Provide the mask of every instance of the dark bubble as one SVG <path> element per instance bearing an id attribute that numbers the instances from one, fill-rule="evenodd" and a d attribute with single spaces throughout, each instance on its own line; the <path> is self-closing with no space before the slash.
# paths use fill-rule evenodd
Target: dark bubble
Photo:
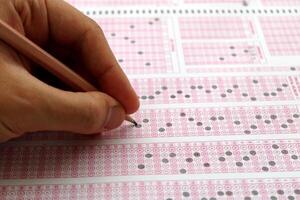
<path id="1" fill-rule="evenodd" d="M 146 158 L 150 158 L 154 156 L 153 155 L 149 153 L 145 155 Z"/>
<path id="2" fill-rule="evenodd" d="M 138 169 L 144 169 L 145 167 L 145 165 L 141 164 L 139 164 L 138 167 Z"/>

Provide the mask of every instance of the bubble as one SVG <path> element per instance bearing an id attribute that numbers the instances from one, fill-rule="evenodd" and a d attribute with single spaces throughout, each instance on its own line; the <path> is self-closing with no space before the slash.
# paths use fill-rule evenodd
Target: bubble
<path id="1" fill-rule="evenodd" d="M 279 146 L 277 144 L 273 144 L 272 147 L 274 149 L 279 149 Z"/>
<path id="2" fill-rule="evenodd" d="M 221 97 L 224 98 L 227 96 L 227 95 L 223 93 L 222 95 L 221 93 Z"/>
<path id="3" fill-rule="evenodd" d="M 193 156 L 194 154 L 194 157 L 200 157 L 200 153 L 198 152 L 194 152 Z"/>
<path id="4" fill-rule="evenodd" d="M 196 87 L 199 89 L 203 89 L 203 86 L 199 85 Z"/>
<path id="5" fill-rule="evenodd" d="M 300 194 L 300 190 L 299 189 L 295 189 L 294 192 L 295 194 L 299 195 Z"/>
<path id="6" fill-rule="evenodd" d="M 224 192 L 222 191 L 218 191 L 217 194 L 219 196 L 224 196 Z"/>
<path id="7" fill-rule="evenodd" d="M 122 59 L 118 59 L 118 62 L 122 63 L 124 60 Z"/>
<path id="8" fill-rule="evenodd" d="M 144 64 L 147 66 L 150 66 L 151 64 L 152 63 L 148 62 Z"/>
<path id="9" fill-rule="evenodd" d="M 176 157 L 176 153 L 172 153 L 174 152 L 170 153 L 169 155 L 171 158 Z"/>
<path id="10" fill-rule="evenodd" d="M 246 49 L 245 48 L 244 53 L 248 53 L 250 51 Z"/>
<path id="11" fill-rule="evenodd" d="M 145 167 L 145 165 L 141 164 L 139 164 L 138 167 L 138 169 L 144 169 Z"/>
<path id="12" fill-rule="evenodd" d="M 112 35 L 113 37 L 117 35 L 115 33 L 111 33 L 111 37 Z"/>
<path id="13" fill-rule="evenodd" d="M 185 117 L 186 115 L 186 114 L 182 112 L 183 113 L 180 113 L 181 118 L 182 117 Z"/>
<path id="14" fill-rule="evenodd" d="M 268 94 L 270 93 L 266 92 L 265 91 L 264 96 L 268 97 L 270 95 Z"/>
<path id="15" fill-rule="evenodd" d="M 281 153 L 284 154 L 288 154 L 288 151 L 286 150 L 282 150 Z"/>
<path id="16" fill-rule="evenodd" d="M 234 53 L 230 55 L 234 56 L 232 57 L 236 57 L 238 55 Z"/>
<path id="17" fill-rule="evenodd" d="M 205 93 L 211 93 L 211 90 L 205 90 Z"/>
<path id="18" fill-rule="evenodd" d="M 234 91 L 231 89 L 227 89 L 227 93 L 232 93 Z"/>
<path id="19" fill-rule="evenodd" d="M 147 97 L 150 99 L 154 99 L 155 97 L 151 95 Z"/>
<path id="20" fill-rule="evenodd" d="M 297 69 L 295 67 L 291 67 L 290 69 L 291 71 L 295 71 Z"/>
<path id="21" fill-rule="evenodd" d="M 282 124 L 281 127 L 283 128 L 287 128 L 289 127 L 285 124 Z"/>
<path id="22" fill-rule="evenodd" d="M 133 29 L 136 27 L 134 25 L 130 25 L 130 28 Z"/>
<path id="23" fill-rule="evenodd" d="M 159 128 L 159 132 L 164 132 L 166 130 L 163 128 Z"/>
<path id="24" fill-rule="evenodd" d="M 224 57 L 219 57 L 219 60 L 224 61 L 225 60 Z"/>
<path id="25" fill-rule="evenodd" d="M 190 163 L 194 161 L 193 160 L 192 158 L 188 158 L 187 157 L 186 162 Z"/>
<path id="26" fill-rule="evenodd" d="M 236 162 L 236 166 L 241 167 L 243 166 L 243 163 L 241 162 Z"/>
<path id="27" fill-rule="evenodd" d="M 214 89 L 217 89 L 217 85 L 212 85 L 213 90 Z"/>
<path id="28" fill-rule="evenodd" d="M 236 84 L 234 85 L 233 86 L 234 89 L 236 89 L 240 87 Z"/>
<path id="29" fill-rule="evenodd" d="M 177 97 L 175 95 L 171 95 L 171 96 L 169 97 L 173 99 Z"/>
<path id="30" fill-rule="evenodd" d="M 271 166 L 275 166 L 276 164 L 276 162 L 274 161 L 269 161 L 269 165 Z"/>
<path id="31" fill-rule="evenodd" d="M 259 83 L 258 82 L 258 80 L 254 79 L 252 82 L 255 84 Z"/>
<path id="32" fill-rule="evenodd" d="M 244 97 L 248 97 L 248 94 L 246 93 L 242 93 L 243 98 Z"/>
<path id="33" fill-rule="evenodd" d="M 251 97 L 251 99 L 250 97 L 251 101 L 256 101 L 258 99 L 255 97 Z"/>
<path id="34" fill-rule="evenodd" d="M 270 124 L 272 122 L 270 120 L 266 120 L 264 121 L 266 124 Z"/>
<path id="35" fill-rule="evenodd" d="M 273 92 L 271 92 L 271 96 L 277 96 L 277 93 Z"/>
<path id="36" fill-rule="evenodd" d="M 215 121 L 218 119 L 214 116 L 210 118 L 210 120 Z"/>
<path id="37" fill-rule="evenodd" d="M 245 200 L 251 200 L 251 197 L 248 197 L 248 196 L 243 199 Z"/>
<path id="38" fill-rule="evenodd" d="M 228 156 L 231 156 L 232 154 L 232 152 L 231 151 L 227 151 L 224 153 Z"/>
<path id="39" fill-rule="evenodd" d="M 254 190 L 251 192 L 253 195 L 258 195 L 259 194 L 258 191 Z"/>
<path id="40" fill-rule="evenodd" d="M 128 37 L 124 37 L 125 40 L 128 40 L 130 38 Z"/>
<path id="41" fill-rule="evenodd" d="M 162 93 L 160 91 L 156 91 L 155 94 L 158 95 Z"/>
<path id="42" fill-rule="evenodd" d="M 297 160 L 298 158 L 298 156 L 297 155 L 293 155 L 290 157 L 294 160 Z"/>
<path id="43" fill-rule="evenodd" d="M 282 88 L 277 88 L 276 91 L 281 92 L 282 92 Z"/>
<path id="44" fill-rule="evenodd" d="M 189 197 L 190 195 L 190 193 L 188 192 L 183 192 L 183 196 L 185 197 Z"/>
<path id="45" fill-rule="evenodd" d="M 288 195 L 288 200 L 295 200 L 295 197 L 290 195 L 289 197 Z"/>
<path id="46" fill-rule="evenodd" d="M 185 174 L 187 172 L 186 169 L 180 169 L 180 173 L 183 174 Z"/>
<path id="47" fill-rule="evenodd" d="M 210 164 L 208 163 L 204 163 L 203 166 L 206 167 L 210 167 Z"/>
<path id="48" fill-rule="evenodd" d="M 294 119 L 295 118 L 299 118 L 300 117 L 299 114 L 293 114 Z"/>
<path id="49" fill-rule="evenodd" d="M 201 122 L 197 122 L 196 126 L 197 125 L 198 126 L 202 126 L 204 124 Z"/>
<path id="50" fill-rule="evenodd" d="M 277 116 L 276 115 L 272 115 L 269 117 L 273 120 L 277 119 Z"/>
<path id="51" fill-rule="evenodd" d="M 286 83 L 282 84 L 282 87 L 288 87 L 288 84 L 284 84 Z"/>
<path id="52" fill-rule="evenodd" d="M 245 130 L 244 133 L 247 134 L 251 134 L 251 131 L 247 130 Z"/>
<path id="53" fill-rule="evenodd" d="M 261 115 L 256 115 L 255 118 L 259 120 L 263 118 L 262 117 Z"/>
<path id="54" fill-rule="evenodd" d="M 273 196 L 271 196 L 270 199 L 273 200 L 277 200 L 277 197 Z"/>
<path id="55" fill-rule="evenodd" d="M 295 122 L 291 119 L 288 119 L 287 121 L 288 123 L 292 123 Z"/>
<path id="56" fill-rule="evenodd" d="M 267 167 L 262 167 L 262 170 L 265 171 L 269 171 L 269 168 Z"/>
<path id="57" fill-rule="evenodd" d="M 225 158 L 223 157 L 219 157 L 219 161 L 224 162 L 225 160 Z"/>
<path id="58" fill-rule="evenodd" d="M 230 46 L 230 49 L 235 49 L 235 47 L 234 46 Z"/>
<path id="59" fill-rule="evenodd" d="M 150 158 L 154 156 L 153 155 L 149 153 L 145 155 L 146 158 Z"/>
<path id="60" fill-rule="evenodd" d="M 251 153 L 249 154 L 253 156 L 256 155 L 256 151 L 252 150 L 248 153 Z"/>
<path id="61" fill-rule="evenodd" d="M 226 195 L 228 196 L 232 196 L 233 194 L 233 192 L 231 191 L 226 191 Z"/>
<path id="62" fill-rule="evenodd" d="M 255 125 L 251 125 L 250 128 L 253 129 L 257 129 L 257 126 Z"/>
<path id="63" fill-rule="evenodd" d="M 134 44 L 135 42 L 135 40 L 131 40 L 131 43 Z"/>
<path id="64" fill-rule="evenodd" d="M 165 158 L 163 158 L 162 161 L 164 163 L 169 163 L 169 160 Z"/>
<path id="65" fill-rule="evenodd" d="M 147 100 L 147 96 L 141 96 L 141 99 L 145 100 L 146 98 Z"/>
<path id="66" fill-rule="evenodd" d="M 222 120 L 221 121 L 225 119 L 223 116 L 219 116 L 218 119 L 218 120 Z"/>
<path id="67" fill-rule="evenodd" d="M 233 124 L 240 125 L 241 123 L 241 122 L 237 120 L 233 122 L 235 123 Z"/>
<path id="68" fill-rule="evenodd" d="M 210 131 L 211 129 L 212 128 L 208 126 L 206 127 L 205 128 L 206 131 Z"/>
<path id="69" fill-rule="evenodd" d="M 284 191 L 282 190 L 277 190 L 277 194 L 282 195 L 284 194 Z"/>
<path id="70" fill-rule="evenodd" d="M 190 98 L 192 96 L 189 95 L 185 95 L 185 98 Z"/>
<path id="71" fill-rule="evenodd" d="M 166 123 L 167 128 L 168 127 L 172 127 L 172 123 Z"/>
<path id="72" fill-rule="evenodd" d="M 142 51 L 138 51 L 138 54 L 141 55 L 144 53 Z"/>
<path id="73" fill-rule="evenodd" d="M 251 159 L 247 156 L 244 156 L 243 159 L 245 161 L 249 161 Z"/>
<path id="74" fill-rule="evenodd" d="M 169 87 L 163 86 L 162 85 L 162 90 L 167 90 L 168 88 Z"/>
<path id="75" fill-rule="evenodd" d="M 153 25 L 153 22 L 151 21 L 147 23 L 150 25 Z"/>
<path id="76" fill-rule="evenodd" d="M 177 93 L 178 94 L 182 94 L 184 92 L 182 90 L 178 90 Z"/>
<path id="77" fill-rule="evenodd" d="M 189 119 L 188 117 L 188 121 L 194 121 L 194 118 L 190 117 Z"/>

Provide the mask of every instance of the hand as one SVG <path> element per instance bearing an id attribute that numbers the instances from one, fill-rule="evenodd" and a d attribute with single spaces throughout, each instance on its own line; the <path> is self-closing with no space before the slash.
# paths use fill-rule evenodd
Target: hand
<path id="1" fill-rule="evenodd" d="M 6 141 L 13 138 L 18 137 L 28 132 L 43 131 L 67 131 L 86 134 L 90 134 L 100 132 L 104 129 L 112 129 L 117 127 L 124 121 L 125 115 L 135 112 L 139 106 L 138 98 L 125 75 L 119 66 L 107 43 L 102 31 L 98 25 L 68 4 L 61 0 L 0 0 L 0 18 L 21 33 L 37 44 L 68 63 L 76 63 L 73 69 L 96 85 L 101 92 L 89 92 L 83 93 L 66 91 L 50 85 L 32 75 L 35 70 L 34 65 L 0 40 L 0 126 L 0 142 Z"/>

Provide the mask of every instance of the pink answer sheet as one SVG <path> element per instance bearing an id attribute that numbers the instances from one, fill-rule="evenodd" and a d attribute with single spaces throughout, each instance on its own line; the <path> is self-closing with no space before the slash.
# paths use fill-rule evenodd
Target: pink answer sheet
<path id="1" fill-rule="evenodd" d="M 68 0 L 68 2 L 93 19 L 101 26 L 118 61 L 128 76 L 140 99 L 141 109 L 133 116 L 139 123 L 138 128 L 125 123 L 118 129 L 91 137 L 62 133 L 37 133 L 0 145 L 0 199 L 7 200 L 31 199 L 78 200 L 84 199 L 165 200 L 187 199 L 192 200 L 267 200 L 300 199 L 300 5 L 299 0 Z"/>

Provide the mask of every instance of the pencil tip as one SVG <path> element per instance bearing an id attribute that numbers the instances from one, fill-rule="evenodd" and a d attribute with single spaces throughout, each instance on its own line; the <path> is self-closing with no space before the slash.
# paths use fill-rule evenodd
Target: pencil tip
<path id="1" fill-rule="evenodd" d="M 126 120 L 130 122 L 136 127 L 138 127 L 138 123 L 132 118 L 128 116 L 127 115 Z"/>

